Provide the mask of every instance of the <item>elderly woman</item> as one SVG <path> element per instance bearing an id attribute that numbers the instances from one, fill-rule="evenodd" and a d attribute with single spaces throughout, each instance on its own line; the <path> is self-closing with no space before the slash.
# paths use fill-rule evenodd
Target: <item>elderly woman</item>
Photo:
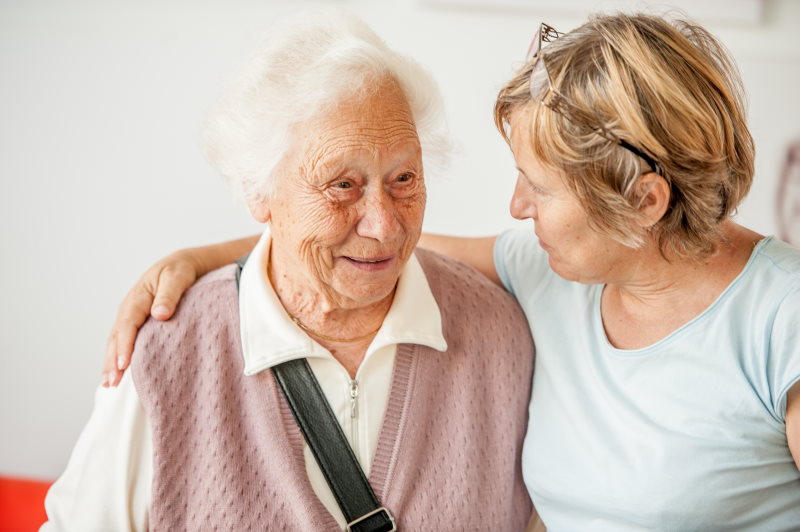
<path id="1" fill-rule="evenodd" d="M 340 12 L 326 12 L 272 35 L 268 47 L 257 56 L 212 115 L 205 136 L 212 162 L 242 190 L 254 217 L 268 226 L 239 275 L 232 264 L 203 277 L 187 294 L 171 322 L 150 321 L 141 329 L 132 372 L 117 389 L 100 391 L 94 413 L 64 473 L 47 496 L 48 524 L 43 528 L 73 530 L 341 530 L 391 530 L 390 513 L 399 528 L 410 530 L 523 530 L 531 514 L 531 505 L 521 477 L 520 460 L 532 366 L 531 341 L 523 313 L 508 294 L 466 266 L 430 252 L 415 252 L 426 200 L 421 147 L 434 149 L 438 134 L 435 85 L 416 65 L 392 52 L 362 23 Z M 292 418 L 309 395 L 284 396 L 286 363 L 306 359 L 332 412 L 383 510 L 360 522 L 344 508 L 355 487 L 345 483 L 343 493 L 327 486 L 337 480 L 339 462 L 321 468 L 316 461 L 333 443 L 326 432 L 312 453 L 302 439 L 321 429 L 325 416 L 316 410 L 304 421 Z"/>
<path id="2" fill-rule="evenodd" d="M 498 94 L 494 119 L 512 149 L 519 172 L 510 210 L 515 218 L 533 220 L 534 235 L 524 229 L 485 239 L 423 238 L 423 243 L 463 260 L 512 293 L 525 309 L 537 346 L 536 369 L 522 466 L 529 491 L 544 523 L 553 530 L 797 530 L 800 520 L 800 252 L 772 237 L 765 237 L 734 223 L 730 217 L 751 187 L 755 149 L 747 127 L 739 76 L 723 48 L 705 29 L 687 22 L 671 23 L 657 16 L 598 16 L 565 35 L 544 24 L 534 39 L 528 62 Z M 151 302 L 144 283 L 122 307 L 119 344 L 110 347 L 126 363 L 125 337 Z M 164 275 L 153 311 L 180 293 L 185 276 Z M 186 258 L 174 257 L 154 267 L 146 277 L 153 286 L 166 265 L 191 270 Z"/>

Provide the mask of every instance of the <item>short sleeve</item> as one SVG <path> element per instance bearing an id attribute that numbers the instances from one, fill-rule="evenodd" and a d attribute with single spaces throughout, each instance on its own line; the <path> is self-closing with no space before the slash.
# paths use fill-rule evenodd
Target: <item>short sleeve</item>
<path id="1" fill-rule="evenodd" d="M 504 232 L 497 238 L 494 248 L 494 261 L 497 274 L 506 289 L 519 299 L 520 294 L 529 294 L 547 275 L 554 275 L 550 269 L 548 262 L 547 255 L 538 244 L 535 236 L 530 229 L 518 229 Z"/>
<path id="2" fill-rule="evenodd" d="M 790 388 L 800 380 L 800 282 L 797 282 L 795 287 L 787 293 L 777 310 L 773 323 L 770 341 L 769 358 L 767 362 L 767 376 L 772 397 L 772 403 L 776 417 L 781 420 L 785 420 L 786 404 L 786 396 Z"/>

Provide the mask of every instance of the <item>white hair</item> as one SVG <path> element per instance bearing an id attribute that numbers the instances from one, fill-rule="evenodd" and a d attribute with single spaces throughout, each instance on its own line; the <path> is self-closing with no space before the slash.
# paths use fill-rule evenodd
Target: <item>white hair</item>
<path id="1" fill-rule="evenodd" d="M 347 11 L 333 8 L 317 10 L 289 19 L 272 29 L 264 47 L 253 55 L 209 114 L 203 129 L 203 143 L 208 160 L 232 185 L 236 192 L 250 200 L 268 196 L 274 170 L 289 147 L 292 126 L 331 109 L 344 97 L 360 97 L 376 81 L 389 76 L 398 83 L 407 100 L 414 119 L 422 150 L 424 164 L 443 165 L 447 159 L 450 143 L 440 92 L 433 78 L 413 60 L 393 51 L 360 19 Z"/>

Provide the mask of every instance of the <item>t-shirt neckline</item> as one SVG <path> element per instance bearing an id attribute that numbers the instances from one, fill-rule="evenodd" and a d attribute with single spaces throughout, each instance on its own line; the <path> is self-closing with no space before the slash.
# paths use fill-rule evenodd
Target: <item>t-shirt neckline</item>
<path id="1" fill-rule="evenodd" d="M 601 297 L 606 285 L 602 284 L 595 285 L 594 292 L 593 329 L 605 351 L 618 356 L 645 356 L 671 342 L 685 331 L 695 326 L 713 312 L 723 301 L 727 299 L 744 277 L 746 277 L 761 249 L 765 247 L 773 240 L 774 236 L 767 236 L 758 241 L 754 247 L 743 269 L 706 309 L 693 318 L 654 343 L 644 347 L 635 349 L 621 349 L 616 347 L 609 341 L 603 325 L 601 310 Z"/>

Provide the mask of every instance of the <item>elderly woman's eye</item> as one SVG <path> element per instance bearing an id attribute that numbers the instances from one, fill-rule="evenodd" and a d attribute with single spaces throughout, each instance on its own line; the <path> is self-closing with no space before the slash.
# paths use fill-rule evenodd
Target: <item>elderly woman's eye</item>
<path id="1" fill-rule="evenodd" d="M 351 179 L 345 178 L 333 180 L 326 185 L 326 194 L 332 201 L 341 202 L 350 202 L 354 201 L 360 196 L 362 192 L 360 183 Z"/>
<path id="2" fill-rule="evenodd" d="M 419 182 L 415 173 L 411 172 L 403 172 L 405 173 L 398 174 L 390 184 L 389 189 L 393 196 L 399 198 L 406 198 L 415 194 L 419 188 L 417 185 Z"/>

